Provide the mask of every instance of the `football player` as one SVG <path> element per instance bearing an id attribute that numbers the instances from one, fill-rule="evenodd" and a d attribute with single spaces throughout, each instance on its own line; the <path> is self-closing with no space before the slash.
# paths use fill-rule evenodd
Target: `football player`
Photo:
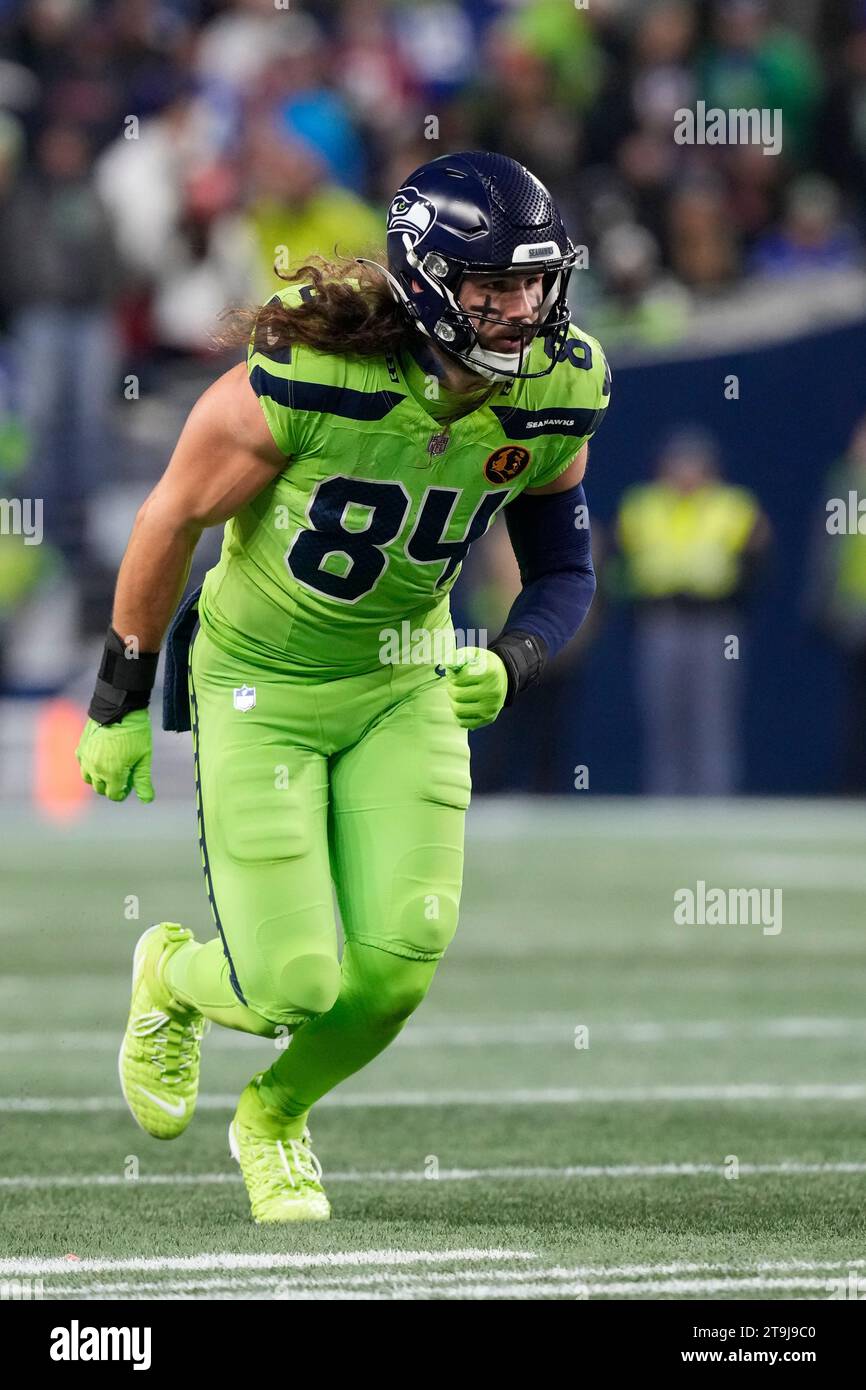
<path id="1" fill-rule="evenodd" d="M 149 698 L 167 628 L 165 727 L 193 730 L 201 853 L 217 936 L 199 943 L 184 926 L 162 923 L 145 932 L 135 949 L 130 1017 L 120 1054 L 122 1091 L 137 1122 L 155 1137 L 177 1137 L 193 1117 L 204 1021 L 280 1040 L 275 1061 L 242 1092 L 229 1134 L 257 1222 L 327 1219 L 330 1209 L 306 1121 L 314 1103 L 384 1050 L 421 1002 L 457 927 L 470 780 L 467 730 L 489 723 L 535 681 L 584 620 L 595 588 L 583 486 L 588 442 L 606 411 L 611 380 L 599 343 L 569 322 L 567 287 L 577 254 L 550 193 L 527 169 L 503 155 L 474 152 L 443 156 L 414 171 L 390 203 L 386 267 L 370 261 L 310 263 L 249 320 L 247 361 L 223 375 L 195 404 L 164 475 L 141 508 L 120 570 L 112 619 L 78 756 L 84 779 L 110 799 L 152 799 Z M 502 513 L 519 563 L 523 588 L 490 648 L 450 649 L 449 595 L 469 547 Z M 177 608 L 201 531 L 225 523 L 222 555 L 198 592 Z M 402 660 L 384 659 L 384 638 L 407 622 L 412 632 L 447 644 L 414 643 Z M 331 884 L 335 886 L 345 940 L 339 957 Z"/>

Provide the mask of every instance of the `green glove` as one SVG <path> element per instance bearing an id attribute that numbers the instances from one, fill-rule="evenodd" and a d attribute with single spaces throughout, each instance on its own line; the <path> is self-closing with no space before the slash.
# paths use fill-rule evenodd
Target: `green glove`
<path id="1" fill-rule="evenodd" d="M 83 780 L 94 787 L 95 792 L 116 801 L 124 801 L 133 787 L 141 802 L 153 802 L 154 792 L 151 780 L 152 734 L 149 712 L 143 709 L 131 712 L 115 724 L 102 725 L 89 718 L 86 723 L 76 752 Z"/>
<path id="2" fill-rule="evenodd" d="M 447 687 L 452 708 L 459 724 L 466 729 L 474 729 L 490 723 L 496 718 L 504 705 L 508 688 L 508 679 L 505 665 L 497 654 L 484 648 L 464 647 L 458 652 L 454 660 L 446 668 Z"/>

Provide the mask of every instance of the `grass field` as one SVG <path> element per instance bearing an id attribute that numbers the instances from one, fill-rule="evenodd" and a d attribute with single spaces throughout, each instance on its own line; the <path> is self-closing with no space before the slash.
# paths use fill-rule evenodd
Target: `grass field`
<path id="1" fill-rule="evenodd" d="M 119 1096 L 115 1056 L 126 1013 L 131 947 L 150 921 L 179 919 L 206 937 L 212 930 L 198 864 L 192 808 L 98 805 L 84 823 L 62 831 L 4 811 L 0 831 L 3 978 L 0 1015 L 3 1245 L 0 1278 L 41 1277 L 45 1297 L 543 1299 L 826 1299 L 852 1269 L 866 1279 L 866 1016 L 863 960 L 866 806 L 797 802 L 670 806 L 587 800 L 570 804 L 499 802 L 472 808 L 461 928 L 427 999 L 393 1048 L 317 1106 L 310 1123 L 335 1215 L 325 1227 L 256 1228 L 226 1145 L 226 1127 L 241 1086 L 272 1059 L 271 1043 L 214 1029 L 206 1039 L 199 1110 L 191 1128 L 173 1145 L 151 1140 L 137 1128 Z M 756 925 L 681 926 L 673 920 L 673 893 L 702 879 L 708 886 L 783 889 L 783 926 L 775 936 Z M 130 894 L 139 898 L 139 920 L 124 916 Z"/>

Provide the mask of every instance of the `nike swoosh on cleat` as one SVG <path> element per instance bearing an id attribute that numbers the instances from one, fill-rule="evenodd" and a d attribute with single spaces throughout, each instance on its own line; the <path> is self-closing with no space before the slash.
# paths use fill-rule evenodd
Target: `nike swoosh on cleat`
<path id="1" fill-rule="evenodd" d="M 441 678 L 446 676 L 446 670 L 442 665 L 438 665 L 434 667 L 434 669 L 436 675 Z"/>
<path id="2" fill-rule="evenodd" d="M 173 1104 L 155 1095 L 139 1085 L 137 1089 L 167 1114 L 175 1118 L 179 1118 L 183 1117 L 186 1111 L 186 1101 L 182 1098 Z"/>

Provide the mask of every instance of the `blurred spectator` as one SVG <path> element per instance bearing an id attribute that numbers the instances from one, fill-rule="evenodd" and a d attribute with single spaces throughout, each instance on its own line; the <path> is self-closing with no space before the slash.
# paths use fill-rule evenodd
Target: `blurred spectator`
<path id="1" fill-rule="evenodd" d="M 208 19 L 200 31 L 195 46 L 194 71 L 202 80 L 241 96 L 252 91 L 265 70 L 277 60 L 283 60 L 291 70 L 293 78 L 302 86 L 314 56 L 320 49 L 322 37 L 318 24 L 299 4 L 277 8 L 273 0 L 235 0 L 221 7 L 221 12 Z"/>
<path id="2" fill-rule="evenodd" d="M 79 561 L 84 543 L 86 502 L 108 467 L 108 409 L 116 383 L 117 363 L 113 311 L 121 280 L 121 270 L 107 213 L 90 177 L 90 146 L 84 130 L 64 122 L 47 126 L 37 141 L 35 168 L 15 185 L 0 209 L 0 256 L 4 269 L 1 291 L 17 357 L 23 415 L 33 448 L 28 483 L 32 495 L 45 500 L 45 534 L 74 562 Z"/>
<path id="3" fill-rule="evenodd" d="M 12 115 L 6 112 L 0 111 L 0 207 L 2 207 L 12 192 L 20 170 L 24 149 L 24 134 L 20 122 Z"/>
<path id="4" fill-rule="evenodd" d="M 623 589 L 635 605 L 638 702 L 644 725 L 645 749 L 644 790 L 653 795 L 728 795 L 739 789 L 741 768 L 740 728 L 742 604 L 754 577 L 756 562 L 768 544 L 770 529 L 753 494 L 721 481 L 715 443 L 700 430 L 684 430 L 669 441 L 661 456 L 655 481 L 630 488 L 624 495 L 617 522 L 617 540 L 623 563 Z"/>
<path id="5" fill-rule="evenodd" d="M 602 298 L 590 309 L 593 332 L 603 343 L 606 349 L 616 349 L 617 345 L 643 347 L 673 342 L 681 338 L 687 325 L 690 307 L 690 295 L 674 277 L 660 271 L 658 248 L 650 232 L 643 227 L 625 223 L 610 230 L 601 242 L 596 259 L 601 269 L 601 283 L 596 287 Z"/>
<path id="6" fill-rule="evenodd" d="M 15 479 L 24 472 L 31 450 L 26 428 L 14 400 L 13 379 L 4 360 L 0 360 L 0 491 L 6 497 L 10 479 Z"/>
<path id="7" fill-rule="evenodd" d="M 679 0 L 665 0 L 650 7 L 639 19 L 635 36 L 630 93 L 631 104 L 636 120 L 642 127 L 668 134 L 671 129 L 678 109 L 693 105 L 697 95 L 696 76 L 692 59 L 696 36 L 696 15 L 692 6 Z"/>
<path id="8" fill-rule="evenodd" d="M 313 150 L 323 166 L 330 181 L 359 192 L 365 184 L 365 159 L 362 145 L 349 117 L 345 104 L 334 94 L 322 88 L 293 95 L 280 104 L 279 115 L 289 139 L 304 143 Z"/>
<path id="9" fill-rule="evenodd" d="M 228 165 L 209 165 L 187 180 L 179 222 L 166 246 L 151 302 L 151 323 L 155 338 L 163 351 L 206 357 L 212 352 L 220 318 L 227 306 L 245 304 L 256 297 L 260 289 L 254 242 L 231 212 L 237 194 L 235 173 Z"/>
<path id="10" fill-rule="evenodd" d="M 576 166 L 581 142 L 582 124 L 578 110 L 555 99 L 552 64 L 524 42 L 505 24 L 491 30 L 483 53 L 479 77 L 468 106 L 468 122 L 478 133 L 469 143 L 496 149 L 503 149 L 532 169 L 542 181 L 553 187 L 563 188 L 564 215 L 568 216 L 573 197 L 569 195 L 570 175 Z M 573 224 L 578 209 L 572 207 L 571 219 Z M 508 93 L 507 103 L 503 106 L 503 91 Z"/>
<path id="11" fill-rule="evenodd" d="M 812 151 L 817 110 L 822 88 L 820 69 L 806 42 L 791 28 L 773 21 L 767 0 L 715 0 L 711 41 L 699 68 L 699 93 L 709 106 L 728 110 L 738 108 L 781 109 L 782 114 L 784 158 L 801 163 Z"/>
<path id="12" fill-rule="evenodd" d="M 827 476 L 809 578 L 806 615 L 838 650 L 842 664 L 845 688 L 841 730 L 841 790 L 851 794 L 866 794 L 866 519 L 860 516 L 859 507 L 866 511 L 866 415 L 854 429 L 847 452 Z"/>
<path id="13" fill-rule="evenodd" d="M 396 38 L 402 57 L 423 100 L 428 103 L 445 101 L 470 78 L 475 68 L 476 54 L 472 29 L 467 15 L 458 0 L 415 0 L 415 4 L 394 6 L 393 17 Z"/>
<path id="14" fill-rule="evenodd" d="M 823 170 L 837 182 L 851 197 L 858 211 L 861 225 L 866 224 L 866 10 L 862 10 L 859 25 L 846 39 L 841 56 L 841 70 L 836 71 L 821 115 L 819 152 Z"/>
<path id="15" fill-rule="evenodd" d="M 245 164 L 246 184 L 242 217 L 256 243 L 258 297 L 268 298 L 278 286 L 274 270 L 275 261 L 283 271 L 303 263 L 310 254 L 333 255 L 336 248 L 342 254 L 356 254 L 382 245 L 383 218 L 353 193 L 329 180 L 326 164 L 308 142 L 289 138 L 264 119 L 251 130 Z"/>
<path id="16" fill-rule="evenodd" d="M 394 33 L 381 0 L 348 0 L 339 11 L 339 40 L 336 54 L 335 69 L 339 84 L 352 111 L 384 140 L 413 119 L 413 85 L 408 63 Z"/>
<path id="17" fill-rule="evenodd" d="M 726 213 L 726 203 L 723 189 L 715 179 L 703 178 L 688 181 L 675 191 L 670 201 L 668 224 L 671 264 L 674 271 L 686 285 L 704 291 L 718 291 L 731 283 L 736 275 L 739 263 L 739 251 L 734 230 Z"/>
<path id="18" fill-rule="evenodd" d="M 203 136 L 200 106 L 195 101 L 188 83 L 179 80 L 163 108 L 116 137 L 99 158 L 94 169 L 94 182 L 112 218 L 114 236 L 127 266 L 141 281 L 153 282 L 160 274 L 168 248 L 182 218 L 185 180 L 195 167 L 209 160 L 209 151 Z"/>
<path id="19" fill-rule="evenodd" d="M 660 168 L 669 177 L 680 153 L 670 138 L 678 108 L 691 107 L 697 95 L 693 56 L 696 39 L 694 6 L 677 0 L 662 0 L 637 17 L 633 42 L 616 63 L 609 62 L 604 85 L 587 116 L 587 149 L 590 160 L 609 161 L 611 150 L 616 149 L 619 166 L 636 187 L 647 187 L 656 181 Z"/>
<path id="20" fill-rule="evenodd" d="M 847 270 L 863 264 L 862 241 L 854 229 L 842 219 L 839 196 L 831 183 L 823 177 L 811 174 L 797 180 L 788 192 L 785 218 L 781 225 L 766 232 L 757 242 L 747 265 L 753 272 L 769 276 L 789 276 L 827 270 Z"/>
<path id="21" fill-rule="evenodd" d="M 594 7 L 564 5 L 558 0 L 535 0 L 534 4 L 516 7 L 512 16 L 504 22 L 518 44 L 541 58 L 549 65 L 554 84 L 552 93 L 553 99 L 579 111 L 587 111 L 600 90 L 606 66 L 605 54 L 595 31 L 602 20 Z"/>
<path id="22" fill-rule="evenodd" d="M 0 528 L 0 691 L 6 690 L 9 680 L 6 657 L 14 620 L 28 602 L 36 597 L 54 581 L 68 579 L 60 555 L 48 544 L 29 545 L 21 535 L 7 533 Z"/>
<path id="23" fill-rule="evenodd" d="M 760 145 L 729 146 L 722 161 L 728 185 L 726 212 L 736 230 L 739 243 L 745 247 L 752 247 L 755 241 L 776 218 L 781 204 L 781 189 L 785 181 L 785 166 L 782 159 L 765 156 Z"/>

